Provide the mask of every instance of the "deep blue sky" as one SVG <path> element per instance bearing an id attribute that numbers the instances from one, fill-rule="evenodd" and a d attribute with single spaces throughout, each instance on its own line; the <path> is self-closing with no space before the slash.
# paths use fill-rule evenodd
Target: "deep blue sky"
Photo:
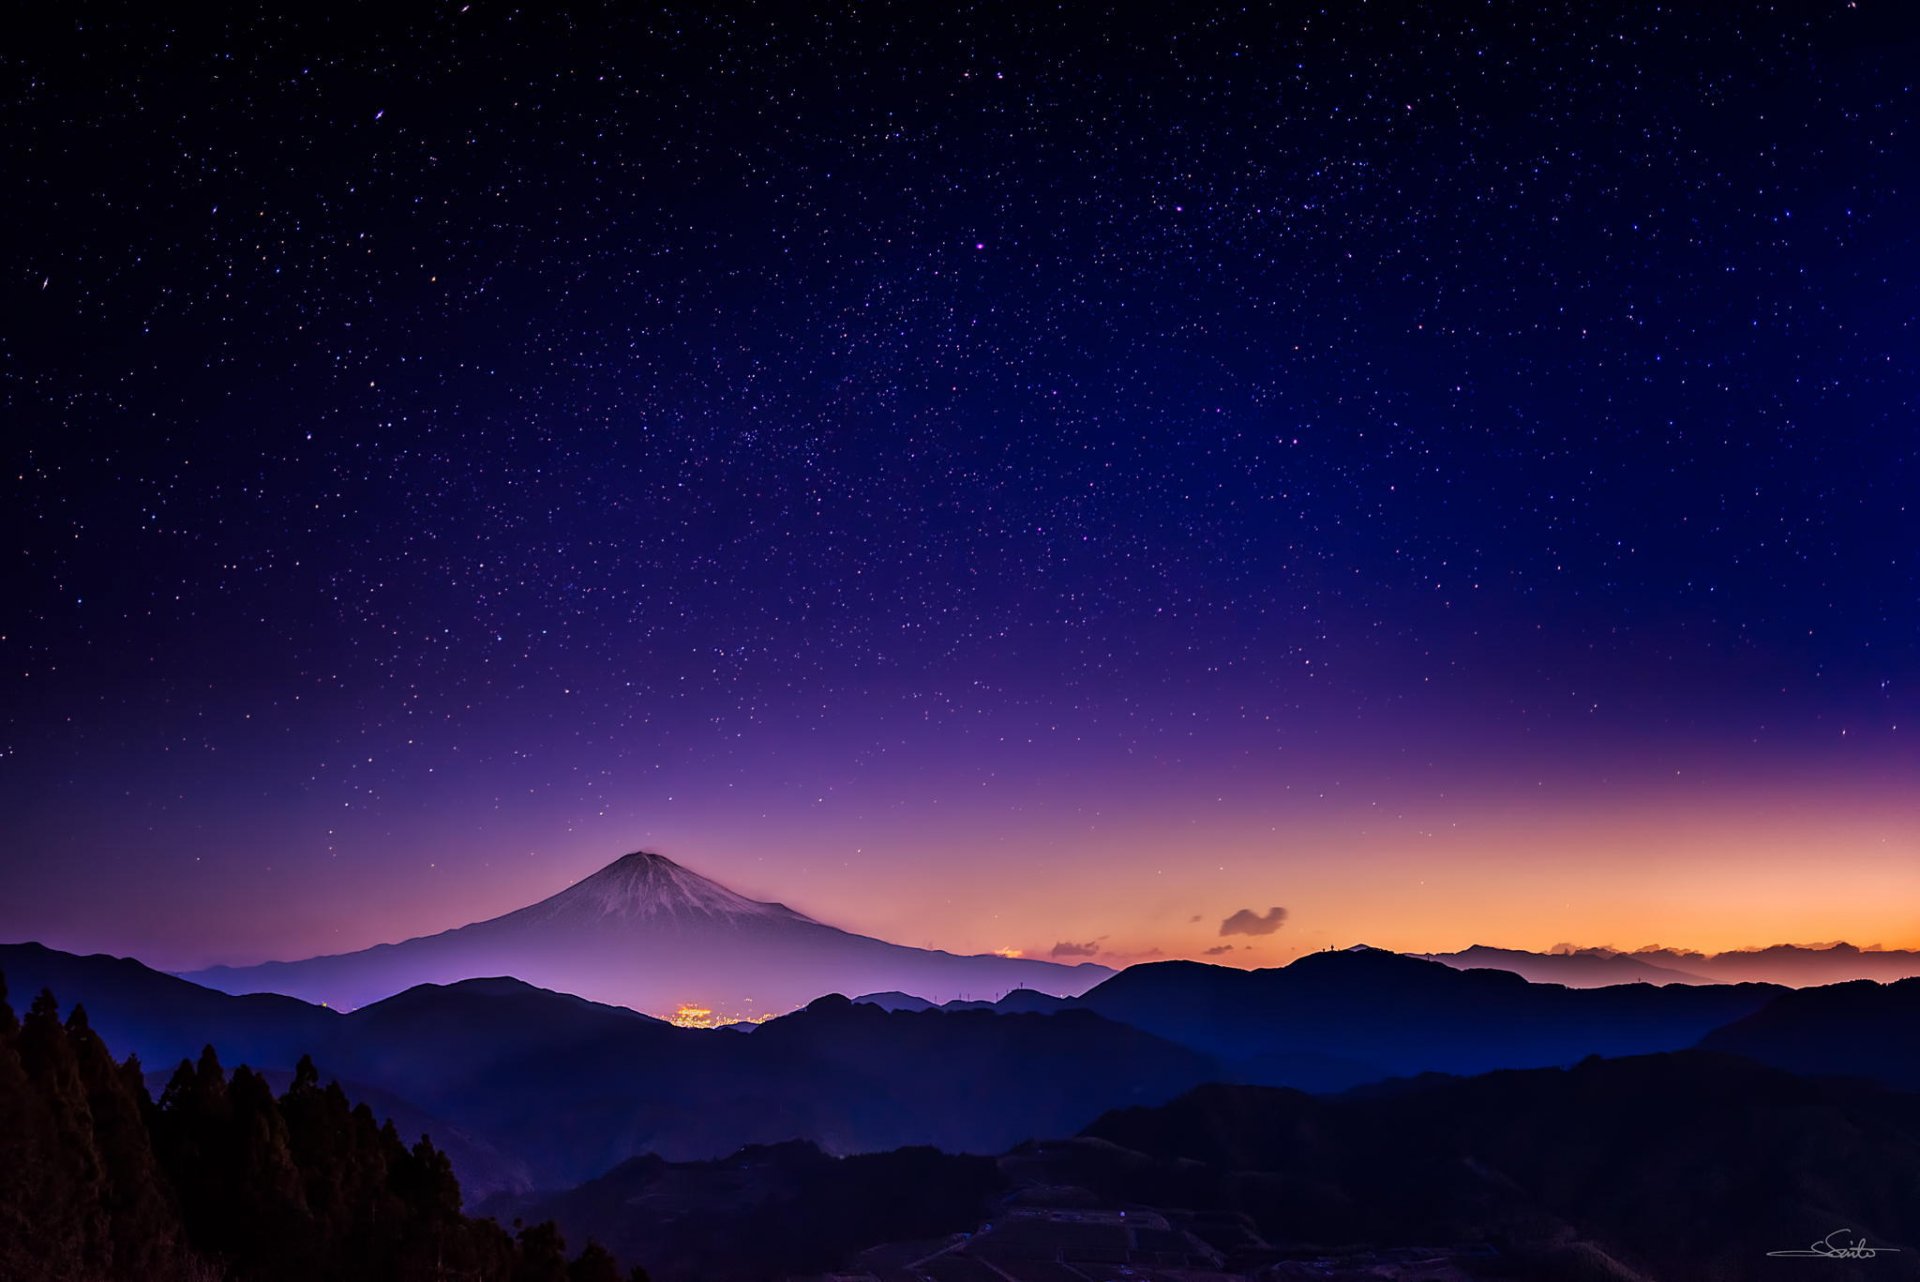
<path id="1" fill-rule="evenodd" d="M 943 946 L 1198 951 L 1229 912 L 1292 905 L 1274 949 L 1327 943 L 1770 942 L 1803 914 L 1805 938 L 1890 931 L 1911 871 L 1919 631 L 1919 52 L 1903 4 L 1122 7 L 864 5 L 523 9 L 484 3 L 183 12 L 81 3 L 27 14 L 0 63 L 0 151 L 10 177 L 0 347 L 8 461 L 0 932 L 194 962 L 358 945 L 516 905 L 641 844 L 825 918 Z M 1741 860 L 1763 833 L 1784 840 L 1743 900 Z"/>

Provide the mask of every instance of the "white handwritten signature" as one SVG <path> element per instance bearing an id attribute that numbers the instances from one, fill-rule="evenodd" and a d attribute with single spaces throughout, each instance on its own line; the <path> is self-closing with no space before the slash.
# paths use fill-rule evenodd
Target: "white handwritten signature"
<path id="1" fill-rule="evenodd" d="M 1852 1234 L 1852 1229 L 1836 1229 L 1824 1238 L 1813 1243 L 1806 1249 L 1768 1251 L 1768 1257 L 1789 1257 L 1843 1259 L 1869 1259 L 1881 1254 L 1900 1253 L 1898 1248 L 1875 1248 L 1868 1245 L 1864 1236 L 1852 1241 L 1844 1240 Z"/>

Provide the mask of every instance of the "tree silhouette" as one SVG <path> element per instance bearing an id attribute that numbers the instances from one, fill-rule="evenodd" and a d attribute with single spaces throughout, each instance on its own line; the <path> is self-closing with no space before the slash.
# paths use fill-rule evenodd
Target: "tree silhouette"
<path id="1" fill-rule="evenodd" d="M 243 1066 L 227 1074 L 212 1046 L 177 1067 L 156 1104 L 148 1094 L 138 1060 L 117 1063 L 78 1006 L 63 1024 L 53 994 L 42 991 L 22 1019 L 16 1018 L 0 976 L 0 1130 L 8 1156 L 0 1165 L 0 1277 L 9 1282 L 92 1282 L 105 1277 L 151 1282 L 329 1282 L 341 1278 L 391 1282 L 619 1282 L 614 1258 L 594 1244 L 569 1264 L 561 1235 L 550 1222 L 512 1236 L 492 1221 L 466 1217 L 451 1161 L 424 1136 L 411 1146 L 333 1082 L 323 1085 L 311 1057 L 302 1058 L 285 1093 L 276 1098 L 261 1074 Z"/>

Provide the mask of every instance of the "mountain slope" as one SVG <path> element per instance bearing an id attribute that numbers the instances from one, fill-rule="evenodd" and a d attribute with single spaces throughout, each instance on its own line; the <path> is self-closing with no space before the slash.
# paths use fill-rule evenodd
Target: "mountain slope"
<path id="1" fill-rule="evenodd" d="M 1589 949 L 1560 953 L 1541 953 L 1476 945 L 1455 953 L 1415 954 L 1459 969 L 1494 969 L 1512 972 L 1534 983 L 1552 983 L 1575 987 L 1597 987 L 1640 982 L 1663 985 L 1674 983 L 1696 984 L 1722 982 L 1639 957 L 1603 949 Z"/>
<path id="2" fill-rule="evenodd" d="M 1753 1014 L 1709 1033 L 1701 1044 L 1706 1049 L 1737 1054 L 1793 1072 L 1868 1077 L 1899 1089 L 1920 1091 L 1920 979 L 1906 979 L 1883 985 L 1866 980 L 1786 991 Z"/>
<path id="3" fill-rule="evenodd" d="M 151 969 L 134 960 L 101 955 L 80 956 L 30 943 L 0 944 L 0 970 L 17 1004 L 24 1005 L 43 989 L 51 989 L 64 1005 L 84 1004 L 92 1022 L 119 1054 L 135 1054 L 151 1071 L 170 1070 L 183 1059 L 197 1059 L 204 1045 L 214 1040 L 226 1062 L 291 1068 L 302 1054 L 330 1041 L 338 1026 L 338 1013 L 273 993 L 236 997 Z"/>
<path id="4" fill-rule="evenodd" d="M 1779 945 L 1707 955 L 1666 949 L 1642 952 L 1635 955 L 1657 965 L 1683 969 L 1723 982 L 1768 982 L 1794 987 L 1829 985 L 1864 979 L 1885 983 L 1920 976 L 1920 950 L 1862 948 L 1843 942 L 1826 945 Z"/>
<path id="5" fill-rule="evenodd" d="M 1189 962 L 1162 962 L 1132 967 L 1083 995 L 1075 1004 L 1219 1057 L 1243 1081 L 1332 1091 L 1383 1077 L 1427 1072 L 1476 1073 L 1494 1069 L 1568 1064 L 1590 1054 L 1621 1055 L 1688 1048 L 1715 1027 L 1750 1014 L 1783 990 L 1759 985 L 1652 986 L 1638 983 L 1586 990 L 1532 983 L 1502 970 L 1455 970 L 1438 963 L 1373 949 L 1308 954 L 1284 968 L 1248 971 Z"/>
<path id="6" fill-rule="evenodd" d="M 747 1144 L 806 1139 L 842 1155 L 923 1143 L 966 1152 L 995 1152 L 1030 1135 L 1069 1133 L 1112 1106 L 1163 1101 L 1221 1072 L 1210 1058 L 1081 1009 L 1050 1015 L 936 1011 L 891 1013 L 833 996 L 759 1026 L 753 1035 L 675 1026 L 630 1010 L 495 977 L 420 986 L 344 1015 L 283 997 L 238 997 L 202 988 L 126 959 L 72 956 L 34 945 L 0 945 L 0 975 L 19 993 L 51 985 L 68 1004 L 84 1004 L 102 1035 L 139 1053 L 150 1070 L 164 1070 L 211 1042 L 227 1061 L 267 1071 L 290 1069 L 309 1052 L 325 1077 L 336 1077 L 412 1124 L 431 1125 L 475 1190 L 564 1187 L 643 1152 L 685 1161 L 720 1158 Z"/>
<path id="7" fill-rule="evenodd" d="M 230 993 L 277 992 L 349 1010 L 422 984 L 447 984 L 474 977 L 511 974 L 534 985 L 664 1016 L 686 1003 L 728 1018 L 746 1018 L 790 1011 L 825 993 L 903 989 L 939 1002 L 966 996 L 994 996 L 1023 985 L 1061 996 L 1079 993 L 1113 972 L 1090 963 L 1071 967 L 1043 961 L 953 954 L 898 945 L 825 925 L 780 904 L 750 900 L 659 855 L 638 851 L 545 900 L 508 914 L 438 934 L 345 954 L 237 968 L 216 967 L 184 977 Z"/>
<path id="8" fill-rule="evenodd" d="M 1491 1241 L 1516 1264 L 1515 1246 L 1584 1240 L 1652 1278 L 1735 1279 L 1785 1276 L 1801 1262 L 1814 1272 L 1908 1279 L 1920 1273 L 1920 1098 L 1861 1083 L 1801 1078 L 1730 1057 L 1693 1051 L 1411 1084 L 1397 1091 L 1324 1099 L 1264 1088 L 1206 1086 L 1164 1107 L 1121 1111 L 1096 1121 L 1083 1139 L 1049 1154 L 1052 1180 L 1138 1203 L 1246 1211 L 1273 1241 L 1389 1243 Z M 1868 1262 L 1770 1260 L 1769 1251 L 1805 1248 L 1839 1229 L 1891 1252 Z M 1512 1270 L 1499 1276 L 1616 1276 Z"/>
<path id="9" fill-rule="evenodd" d="M 751 1147 L 718 1161 L 673 1164 L 652 1156 L 636 1158 L 559 1196 L 494 1201 L 483 1208 L 503 1219 L 554 1220 L 569 1241 L 599 1241 L 623 1260 L 644 1261 L 650 1276 L 663 1282 L 747 1282 L 826 1269 L 889 1237 L 933 1238 L 976 1228 L 1006 1184 L 995 1159 L 912 1148 L 836 1159 L 809 1143 L 793 1142 Z"/>
<path id="10" fill-rule="evenodd" d="M 1920 976 L 1920 951 L 1860 948 L 1844 942 L 1817 946 L 1782 945 L 1709 954 L 1673 949 L 1644 949 L 1629 953 L 1609 948 L 1587 948 L 1548 953 L 1476 945 L 1460 952 L 1419 955 L 1461 969 L 1486 968 L 1509 970 L 1534 982 L 1550 982 L 1585 987 L 1643 981 L 1654 983 L 1768 983 L 1791 987 L 1828 985 L 1863 979 L 1885 982 Z"/>
<path id="11" fill-rule="evenodd" d="M 1082 1010 L 1057 1016 L 885 1011 L 832 996 L 762 1025 L 749 1038 L 721 1030 L 678 1028 L 628 1012 L 530 988 L 473 982 L 417 989 L 348 1015 L 322 1066 L 357 1081 L 377 1083 L 526 1162 L 544 1187 L 578 1182 L 641 1152 L 679 1161 L 719 1158 L 745 1145 L 807 1139 L 838 1155 L 927 1143 L 954 1152 L 994 1153 L 1031 1135 L 1067 1133 L 1123 1101 L 1160 1102 L 1219 1074 L 1208 1057 Z"/>

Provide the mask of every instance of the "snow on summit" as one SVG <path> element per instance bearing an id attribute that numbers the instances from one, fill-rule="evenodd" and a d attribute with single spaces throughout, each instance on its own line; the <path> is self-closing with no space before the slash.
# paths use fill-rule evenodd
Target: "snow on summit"
<path id="1" fill-rule="evenodd" d="M 532 918 L 576 917 L 629 919 L 702 918 L 715 921 L 811 920 L 781 904 L 752 900 L 691 871 L 663 856 L 643 851 L 629 854 L 563 891 L 516 914 Z"/>

